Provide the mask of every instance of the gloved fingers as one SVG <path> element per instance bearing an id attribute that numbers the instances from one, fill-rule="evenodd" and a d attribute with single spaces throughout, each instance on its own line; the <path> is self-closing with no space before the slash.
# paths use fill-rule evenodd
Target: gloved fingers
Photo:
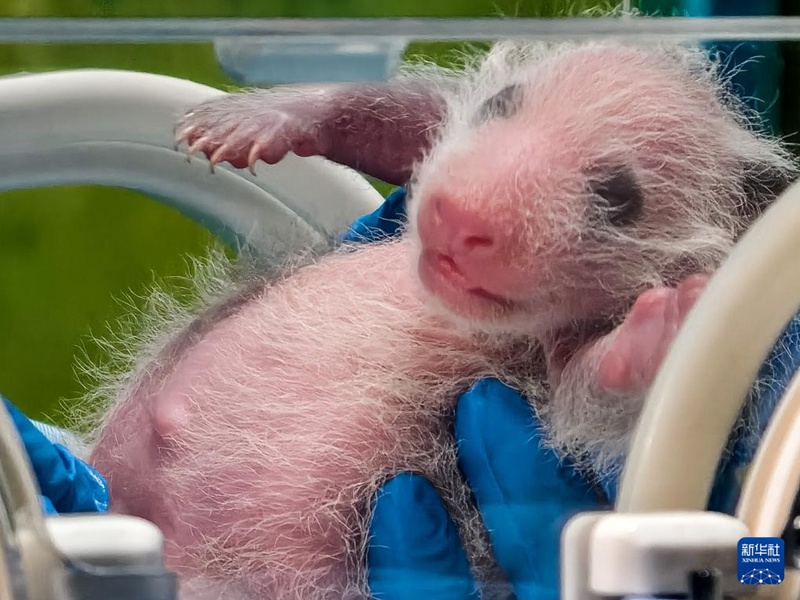
<path id="1" fill-rule="evenodd" d="M 399 232 L 406 221 L 406 192 L 405 188 L 399 188 L 387 197 L 382 205 L 373 212 L 357 219 L 343 236 L 341 241 L 355 243 L 367 243 L 393 236 Z"/>
<path id="2" fill-rule="evenodd" d="M 434 487 L 423 477 L 410 474 L 400 474 L 387 482 L 377 496 L 371 521 L 369 546 L 367 555 L 370 592 L 378 600 L 418 600 L 425 598 L 440 600 L 471 600 L 477 598 L 476 585 L 454 524 Z"/>
<path id="3" fill-rule="evenodd" d="M 48 499 L 55 511 L 60 513 L 81 512 L 105 512 L 108 508 L 108 489 L 105 480 L 90 466 L 79 459 L 62 446 L 51 442 L 18 408 L 5 398 L 2 399 L 17 429 L 28 456 L 42 495 Z"/>
<path id="4" fill-rule="evenodd" d="M 489 532 L 494 553 L 500 565 L 509 577 L 519 600 L 540 600 L 559 597 L 559 563 L 561 531 L 567 520 L 579 512 L 599 508 L 599 499 L 588 483 L 552 452 L 542 446 L 544 433 L 529 403 L 514 390 L 494 379 L 487 379 L 476 384 L 458 400 L 455 429 L 461 470 L 469 484 Z"/>
<path id="5" fill-rule="evenodd" d="M 109 492 L 106 480 L 91 466 L 77 457 L 65 447 L 59 444 L 54 444 L 55 451 L 60 455 L 64 469 L 71 483 L 68 494 L 56 506 L 60 513 L 105 512 L 109 510 Z"/>

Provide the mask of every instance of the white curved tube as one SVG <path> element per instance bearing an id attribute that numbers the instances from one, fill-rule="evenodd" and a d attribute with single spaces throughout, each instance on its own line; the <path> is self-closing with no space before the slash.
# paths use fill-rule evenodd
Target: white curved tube
<path id="1" fill-rule="evenodd" d="M 727 260 L 712 278 L 682 327 L 659 373 L 648 397 L 634 437 L 621 482 L 616 510 L 636 512 L 664 510 L 705 510 L 719 459 L 748 392 L 760 367 L 783 329 L 800 308 L 800 183 L 794 183 L 742 238 Z"/>
<path id="2" fill-rule="evenodd" d="M 0 163 L 18 154 L 34 155 L 53 149 L 84 142 L 115 142 L 155 147 L 161 149 L 174 149 L 173 132 L 176 120 L 190 107 L 225 94 L 219 90 L 188 81 L 166 76 L 115 70 L 76 70 L 51 73 L 17 75 L 0 79 Z M 256 178 L 245 171 L 222 166 L 217 171 L 228 170 L 268 193 L 263 204 L 279 201 L 307 221 L 311 227 L 328 236 L 344 230 L 356 218 L 375 209 L 382 200 L 379 194 L 356 172 L 316 157 L 306 159 L 290 156 L 276 165 L 258 165 Z M 238 213 L 237 220 L 244 223 L 258 222 L 262 215 L 252 200 L 240 203 L 238 195 L 229 194 L 219 199 L 231 205 L 226 209 L 229 213 Z M 173 175 L 180 198 L 191 203 L 191 193 L 180 193 L 180 185 L 189 177 L 197 176 L 198 170 L 178 170 Z M 192 160 L 203 166 L 207 162 L 198 157 Z M 48 166 L 38 162 L 43 170 Z"/>
<path id="3" fill-rule="evenodd" d="M 0 159 L 0 190 L 79 184 L 95 184 L 135 189 L 156 197 L 194 218 L 227 241 L 236 244 L 252 242 L 262 249 L 281 251 L 309 247 L 324 242 L 324 236 L 268 193 L 233 173 L 223 170 L 213 174 L 202 164 L 197 162 L 187 163 L 185 157 L 171 150 L 137 144 L 114 142 L 90 142 L 17 153 Z"/>
<path id="4" fill-rule="evenodd" d="M 751 535 L 755 537 L 780 537 L 789 521 L 800 481 L 800 371 L 793 378 L 770 421 L 749 471 L 736 511 L 736 517 L 746 525 Z M 775 589 L 771 597 L 777 600 L 796 600 L 800 595 L 800 573 L 795 569 L 786 569 L 784 582 Z"/>
<path id="5" fill-rule="evenodd" d="M 793 379 L 771 419 L 751 466 L 737 506 L 737 517 L 746 524 L 752 536 L 772 537 L 781 535 L 791 512 L 800 481 L 800 372 Z"/>

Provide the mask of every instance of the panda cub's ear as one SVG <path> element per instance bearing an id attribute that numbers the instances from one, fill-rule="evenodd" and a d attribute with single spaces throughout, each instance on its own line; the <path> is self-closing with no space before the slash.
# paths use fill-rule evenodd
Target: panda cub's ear
<path id="1" fill-rule="evenodd" d="M 744 165 L 741 171 L 741 185 L 745 195 L 745 202 L 740 208 L 743 216 L 750 217 L 755 217 L 759 215 L 796 180 L 797 174 L 771 164 L 757 163 L 749 163 Z"/>

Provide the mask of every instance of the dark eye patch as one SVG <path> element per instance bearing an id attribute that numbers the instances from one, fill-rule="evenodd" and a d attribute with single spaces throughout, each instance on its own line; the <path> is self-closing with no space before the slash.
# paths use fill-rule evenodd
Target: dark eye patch
<path id="1" fill-rule="evenodd" d="M 591 193 L 599 198 L 598 204 L 608 220 L 612 225 L 619 226 L 631 225 L 640 217 L 643 205 L 643 194 L 631 168 L 624 166 L 617 166 L 593 177 L 590 184 Z"/>
<path id="2" fill-rule="evenodd" d="M 480 124 L 496 118 L 509 118 L 518 112 L 523 98 L 523 87 L 517 84 L 507 86 L 484 102 L 479 109 L 474 120 L 474 124 Z"/>

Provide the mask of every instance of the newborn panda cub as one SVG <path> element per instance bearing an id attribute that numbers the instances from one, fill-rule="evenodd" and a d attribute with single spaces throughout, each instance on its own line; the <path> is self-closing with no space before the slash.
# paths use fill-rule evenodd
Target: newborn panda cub
<path id="1" fill-rule="evenodd" d="M 336 250 L 271 277 L 261 274 L 220 279 L 194 310 L 157 324 L 131 367 L 110 389 L 108 410 L 98 424 L 91 463 L 109 479 L 113 510 L 150 519 L 165 532 L 169 565 L 180 574 L 184 598 L 367 599 L 365 553 L 372 498 L 385 480 L 402 471 L 422 473 L 437 487 L 456 522 L 477 577 L 487 585 L 499 577 L 481 520 L 458 473 L 451 430 L 455 399 L 479 378 L 496 377 L 524 393 L 545 425 L 550 446 L 596 477 L 613 475 L 620 467 L 646 391 L 689 308 L 742 232 L 796 174 L 787 150 L 761 134 L 703 53 L 678 47 L 635 47 L 611 43 L 553 46 L 501 43 L 460 71 L 419 68 L 387 84 L 278 89 L 235 94 L 195 108 L 179 123 L 178 138 L 215 162 L 250 167 L 258 160 L 275 163 L 288 153 L 323 156 L 396 184 L 410 183 L 408 226 L 397 239 Z"/>

